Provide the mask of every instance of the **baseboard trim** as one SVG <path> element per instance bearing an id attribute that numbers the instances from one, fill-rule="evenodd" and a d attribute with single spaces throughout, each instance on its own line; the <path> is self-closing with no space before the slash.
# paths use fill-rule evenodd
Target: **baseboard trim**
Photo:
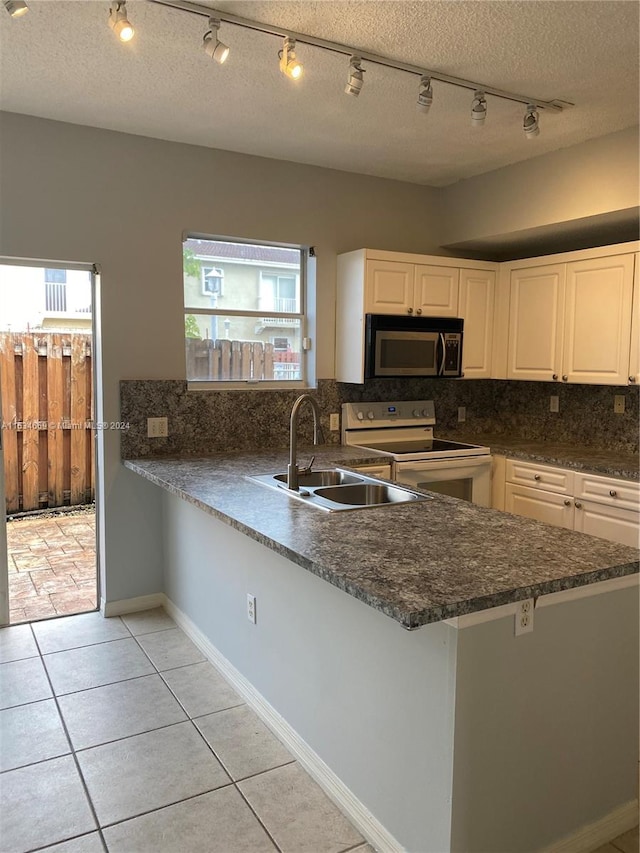
<path id="1" fill-rule="evenodd" d="M 211 662 L 225 677 L 294 756 L 334 803 L 346 816 L 378 853 L 404 853 L 404 849 L 317 754 L 276 710 L 208 639 L 192 621 L 167 596 L 162 596 L 165 610 Z"/>
<path id="2" fill-rule="evenodd" d="M 115 601 L 107 602 L 101 598 L 100 606 L 100 610 L 104 617 L 109 617 L 116 616 L 151 609 L 158 607 L 164 606 L 165 600 L 165 595 L 161 593 L 154 594 Z"/>
<path id="3" fill-rule="evenodd" d="M 587 825 L 561 840 L 544 849 L 543 853 L 590 853 L 620 835 L 635 827 L 638 822 L 639 801 L 637 799 L 628 802 L 610 812 L 602 818 Z"/>

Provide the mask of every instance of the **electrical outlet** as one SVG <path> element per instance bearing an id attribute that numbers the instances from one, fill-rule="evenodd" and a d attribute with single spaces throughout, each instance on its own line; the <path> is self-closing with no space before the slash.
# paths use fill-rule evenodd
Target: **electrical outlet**
<path id="1" fill-rule="evenodd" d="M 625 395 L 614 395 L 614 413 L 621 414 L 625 413 Z"/>
<path id="2" fill-rule="evenodd" d="M 458 407 L 458 422 L 462 422 L 466 421 L 466 407 Z"/>
<path id="3" fill-rule="evenodd" d="M 553 395 L 550 398 L 550 403 L 549 412 L 559 413 L 559 396 Z"/>
<path id="4" fill-rule="evenodd" d="M 330 431 L 339 431 L 340 427 L 340 418 L 339 413 L 330 413 Z"/>
<path id="5" fill-rule="evenodd" d="M 147 418 L 147 433 L 148 437 L 168 437 L 168 417 L 157 417 L 155 418 Z"/>
<path id="6" fill-rule="evenodd" d="M 247 618 L 251 623 L 256 624 L 257 620 L 256 609 L 256 597 L 250 594 L 247 594 Z"/>
<path id="7" fill-rule="evenodd" d="M 533 599 L 527 599 L 517 603 L 517 607 L 515 617 L 515 637 L 533 631 L 534 621 L 534 603 Z"/>

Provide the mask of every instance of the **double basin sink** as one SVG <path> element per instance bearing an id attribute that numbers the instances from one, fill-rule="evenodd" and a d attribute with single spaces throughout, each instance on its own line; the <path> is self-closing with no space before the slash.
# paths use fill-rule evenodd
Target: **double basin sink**
<path id="1" fill-rule="evenodd" d="M 381 482 L 373 478 L 336 468 L 313 471 L 303 471 L 298 474 L 299 491 L 287 489 L 287 473 L 251 476 L 249 479 L 277 490 L 287 496 L 301 500 L 310 505 L 329 511 L 350 510 L 394 505 L 429 500 L 429 496 L 406 488 Z"/>

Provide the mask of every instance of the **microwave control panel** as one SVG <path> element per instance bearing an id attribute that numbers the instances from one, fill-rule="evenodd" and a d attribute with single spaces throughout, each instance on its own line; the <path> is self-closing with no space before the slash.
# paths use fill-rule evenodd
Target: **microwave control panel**
<path id="1" fill-rule="evenodd" d="M 453 374 L 458 375 L 461 361 L 461 336 L 456 333 L 445 333 L 444 338 L 444 365 L 443 374 Z"/>

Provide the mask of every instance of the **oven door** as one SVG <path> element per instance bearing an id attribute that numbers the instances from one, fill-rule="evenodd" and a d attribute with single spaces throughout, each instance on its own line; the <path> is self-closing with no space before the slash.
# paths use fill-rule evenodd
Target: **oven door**
<path id="1" fill-rule="evenodd" d="M 447 495 L 472 502 L 481 506 L 491 507 L 491 456 L 470 457 L 427 461 L 395 462 L 395 480 L 400 483 Z"/>

